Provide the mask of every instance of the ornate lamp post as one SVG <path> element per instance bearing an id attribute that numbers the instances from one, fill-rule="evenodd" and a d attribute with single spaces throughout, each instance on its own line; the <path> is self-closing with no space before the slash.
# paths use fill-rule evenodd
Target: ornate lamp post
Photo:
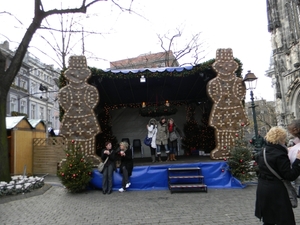
<path id="1" fill-rule="evenodd" d="M 253 91 L 256 87 L 257 83 L 257 77 L 249 70 L 247 74 L 246 74 L 244 79 L 243 80 L 246 86 L 246 89 L 249 90 L 250 90 L 251 101 L 251 105 L 253 116 L 254 129 L 255 135 L 255 140 L 259 139 L 258 138 L 258 129 L 257 125 L 256 114 L 255 107 L 256 107 L 254 103 Z"/>

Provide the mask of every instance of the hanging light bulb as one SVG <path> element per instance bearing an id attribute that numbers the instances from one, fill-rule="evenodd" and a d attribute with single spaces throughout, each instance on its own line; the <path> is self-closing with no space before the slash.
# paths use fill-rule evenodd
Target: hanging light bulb
<path id="1" fill-rule="evenodd" d="M 146 107 L 146 103 L 144 102 L 142 102 L 142 108 L 145 108 Z"/>
<path id="2" fill-rule="evenodd" d="M 141 84 L 142 83 L 146 82 L 146 79 L 143 74 L 140 79 Z"/>
<path id="3" fill-rule="evenodd" d="M 170 105 L 169 101 L 167 99 L 165 105 L 169 107 Z"/>

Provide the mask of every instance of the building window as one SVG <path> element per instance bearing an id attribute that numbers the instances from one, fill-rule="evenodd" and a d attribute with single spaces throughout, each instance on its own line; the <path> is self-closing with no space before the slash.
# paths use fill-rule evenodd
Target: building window
<path id="1" fill-rule="evenodd" d="M 44 120 L 44 108 L 42 107 L 40 107 L 40 119 Z"/>
<path id="2" fill-rule="evenodd" d="M 37 117 L 35 116 L 36 114 L 36 109 L 35 105 L 31 105 L 31 118 L 34 119 Z"/>
<path id="3" fill-rule="evenodd" d="M 20 87 L 26 89 L 27 89 L 27 82 L 25 80 L 21 79 L 20 83 Z"/>
<path id="4" fill-rule="evenodd" d="M 31 85 L 30 92 L 31 94 L 35 94 L 36 90 L 36 83 L 32 82 Z"/>
<path id="5" fill-rule="evenodd" d="M 47 116 L 47 122 L 49 123 L 51 120 L 51 110 L 49 108 Z"/>
<path id="6" fill-rule="evenodd" d="M 15 97 L 11 97 L 10 100 L 10 111 L 12 112 L 13 111 L 17 111 L 17 98 Z"/>
<path id="7" fill-rule="evenodd" d="M 26 108 L 26 101 L 25 100 L 21 100 L 20 107 L 20 112 L 22 113 L 26 113 L 27 109 Z"/>

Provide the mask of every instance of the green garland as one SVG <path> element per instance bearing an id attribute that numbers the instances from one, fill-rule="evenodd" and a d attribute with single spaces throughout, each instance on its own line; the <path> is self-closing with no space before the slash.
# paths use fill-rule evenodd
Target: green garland
<path id="1" fill-rule="evenodd" d="M 172 105 L 169 106 L 163 105 L 159 106 L 147 106 L 140 109 L 140 115 L 144 117 L 154 117 L 167 116 L 171 115 L 176 114 L 177 110 L 177 108 L 176 107 Z"/>

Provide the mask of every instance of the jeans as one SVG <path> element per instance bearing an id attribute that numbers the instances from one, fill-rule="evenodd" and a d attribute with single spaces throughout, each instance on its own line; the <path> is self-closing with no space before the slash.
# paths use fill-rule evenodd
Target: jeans
<path id="1" fill-rule="evenodd" d="M 170 140 L 169 144 L 170 154 L 176 154 L 177 146 L 177 140 L 175 140 L 171 142 Z"/>
<path id="2" fill-rule="evenodd" d="M 157 155 L 161 155 L 161 145 L 157 145 L 157 150 L 156 148 L 157 154 Z M 165 153 L 168 154 L 169 153 L 168 146 L 166 145 L 164 145 L 165 149 Z"/>
<path id="3" fill-rule="evenodd" d="M 129 183 L 128 171 L 127 170 L 125 166 L 123 166 L 122 169 L 122 188 L 125 189 L 126 188 L 126 184 Z"/>
<path id="4" fill-rule="evenodd" d="M 102 190 L 105 192 L 111 192 L 112 190 L 113 183 L 112 185 L 113 177 L 113 164 L 109 164 L 107 167 L 105 166 L 103 171 L 102 186 Z"/>

